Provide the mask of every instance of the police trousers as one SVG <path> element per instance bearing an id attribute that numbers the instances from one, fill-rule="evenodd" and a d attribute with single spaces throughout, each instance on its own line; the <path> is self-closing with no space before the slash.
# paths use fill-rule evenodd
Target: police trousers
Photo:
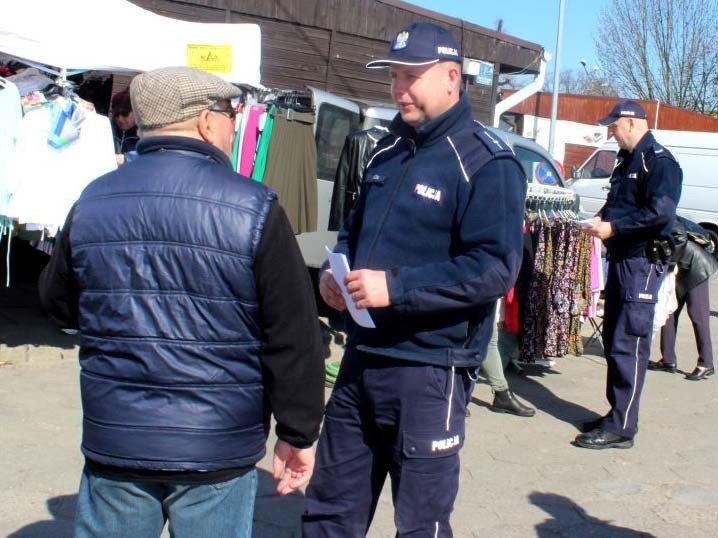
<path id="1" fill-rule="evenodd" d="M 459 452 L 465 437 L 465 408 L 471 387 L 466 370 L 436 366 L 348 350 L 344 357 L 332 395 L 327 405 L 323 429 L 318 443 L 315 470 L 306 493 L 306 510 L 303 516 L 303 536 L 313 538 L 338 537 L 365 537 L 369 529 L 386 476 L 390 475 L 392 496 L 395 512 L 394 519 L 398 537 L 451 537 L 450 517 L 458 490 L 459 476 Z"/>
<path id="2" fill-rule="evenodd" d="M 653 321 L 658 292 L 665 276 L 665 267 L 659 263 L 653 263 L 643 256 L 614 261 L 609 260 L 607 280 L 605 288 L 605 308 L 603 330 L 603 341 L 607 365 L 606 397 L 612 409 L 604 419 L 601 427 L 605 430 L 632 439 L 637 431 L 640 399 L 650 354 Z"/>

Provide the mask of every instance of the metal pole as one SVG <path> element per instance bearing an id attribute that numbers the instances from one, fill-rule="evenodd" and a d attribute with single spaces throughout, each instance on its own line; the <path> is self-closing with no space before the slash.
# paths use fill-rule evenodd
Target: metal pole
<path id="1" fill-rule="evenodd" d="M 559 13 L 556 51 L 556 58 L 552 97 L 552 103 L 550 123 L 549 142 L 548 150 L 553 156 L 555 140 L 555 130 L 557 119 L 558 98 L 559 88 L 559 82 L 561 62 L 563 25 L 564 0 L 560 0 L 559 7 Z"/>

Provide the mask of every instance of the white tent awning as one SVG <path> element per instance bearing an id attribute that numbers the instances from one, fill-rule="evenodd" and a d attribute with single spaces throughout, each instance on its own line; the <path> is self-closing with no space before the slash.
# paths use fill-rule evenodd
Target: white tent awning
<path id="1" fill-rule="evenodd" d="M 3 4 L 0 20 L 0 52 L 20 59 L 68 70 L 144 71 L 167 66 L 192 66 L 211 72 L 230 82 L 260 86 L 261 36 L 259 26 L 255 24 L 194 23 L 160 16 L 124 0 L 62 0 L 34 0 L 30 3 L 13 0 L 6 0 Z"/>

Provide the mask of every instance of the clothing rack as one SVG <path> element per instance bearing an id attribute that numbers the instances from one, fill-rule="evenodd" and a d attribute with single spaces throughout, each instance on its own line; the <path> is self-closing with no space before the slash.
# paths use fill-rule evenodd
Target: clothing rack
<path id="1" fill-rule="evenodd" d="M 312 95 L 310 91 L 290 90 L 281 91 L 275 92 L 272 100 L 277 106 L 296 111 L 294 112 L 315 113 L 315 108 L 312 102 Z"/>
<path id="2" fill-rule="evenodd" d="M 527 212 L 540 213 L 547 211 L 557 212 L 574 215 L 574 210 L 577 198 L 575 193 L 569 189 L 554 186 L 531 183 L 528 186 L 526 198 L 526 208 Z"/>
<path id="3" fill-rule="evenodd" d="M 574 202 L 576 199 L 576 194 L 571 190 L 566 188 L 533 183 L 529 183 L 527 191 L 527 200 L 536 200 L 557 201 Z"/>
<path id="4" fill-rule="evenodd" d="M 588 238 L 575 223 L 576 216 L 577 196 L 571 189 L 539 184 L 528 184 L 526 200 L 526 233 L 533 235 L 532 248 L 531 277 L 527 284 L 521 329 L 524 341 L 520 340 L 520 356 L 517 362 L 521 365 L 530 364 L 550 367 L 556 364 L 552 358 L 582 350 L 580 331 L 580 314 L 585 308 L 582 303 L 587 300 L 586 290 L 591 289 L 588 279 L 590 264 L 590 244 L 586 242 Z"/>

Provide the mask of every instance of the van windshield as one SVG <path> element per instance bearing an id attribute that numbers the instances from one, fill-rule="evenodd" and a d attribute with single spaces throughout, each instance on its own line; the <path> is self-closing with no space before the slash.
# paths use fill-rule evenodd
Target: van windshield
<path id="1" fill-rule="evenodd" d="M 602 178 L 607 178 L 611 175 L 614 165 L 616 157 L 616 152 L 613 150 L 600 150 L 593 155 L 584 165 L 581 169 L 579 175 L 579 179 Z"/>

